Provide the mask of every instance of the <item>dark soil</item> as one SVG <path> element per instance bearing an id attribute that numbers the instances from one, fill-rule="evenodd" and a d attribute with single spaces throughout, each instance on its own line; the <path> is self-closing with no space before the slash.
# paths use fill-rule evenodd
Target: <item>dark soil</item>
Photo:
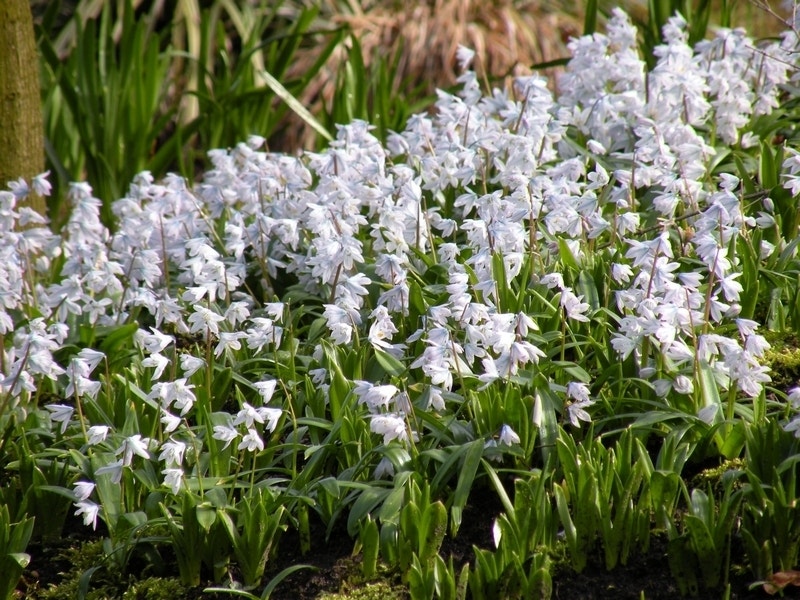
<path id="1" fill-rule="evenodd" d="M 637 553 L 631 556 L 626 565 L 620 565 L 612 571 L 607 571 L 599 553 L 591 559 L 583 573 L 576 574 L 567 563 L 562 565 L 553 573 L 553 600 L 639 600 L 643 598 L 650 600 L 681 600 L 689 597 L 681 595 L 680 589 L 671 575 L 667 558 L 667 540 L 663 537 L 653 537 L 647 553 Z M 759 586 L 752 590 L 748 589 L 753 582 L 746 576 L 732 573 L 730 577 L 731 591 L 730 600 L 763 600 L 771 597 Z M 705 599 L 720 598 L 722 593 L 700 590 L 696 598 Z M 786 590 L 783 598 L 799 598 L 800 594 L 792 595 L 792 590 Z M 735 542 L 732 554 L 738 554 Z"/>

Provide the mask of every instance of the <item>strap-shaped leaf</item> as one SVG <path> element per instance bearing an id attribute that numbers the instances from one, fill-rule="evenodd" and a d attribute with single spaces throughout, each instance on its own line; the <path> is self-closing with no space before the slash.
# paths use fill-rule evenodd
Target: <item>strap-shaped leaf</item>
<path id="1" fill-rule="evenodd" d="M 280 98 L 287 104 L 287 106 L 324 138 L 329 141 L 334 141 L 330 133 L 305 107 L 298 99 L 294 96 L 276 79 L 271 74 L 265 70 L 260 73 L 267 86 Z"/>

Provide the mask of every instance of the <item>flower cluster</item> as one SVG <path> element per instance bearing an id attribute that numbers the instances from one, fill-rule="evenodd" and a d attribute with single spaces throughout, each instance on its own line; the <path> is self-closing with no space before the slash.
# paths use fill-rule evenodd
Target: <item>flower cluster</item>
<path id="1" fill-rule="evenodd" d="M 107 476 L 119 483 L 137 459 L 157 464 L 166 488 L 178 495 L 189 473 L 203 474 L 202 452 L 263 453 L 266 435 L 280 434 L 287 404 L 277 407 L 275 390 L 286 404 L 300 383 L 284 380 L 277 363 L 284 360 L 326 398 L 332 384 L 332 353 L 366 348 L 377 365 L 399 365 L 407 378 L 401 381 L 396 368 L 353 368 L 352 373 L 376 372 L 381 381 L 353 375 L 346 383 L 370 429 L 384 444 L 407 445 L 425 435 L 414 410 L 456 414 L 479 394 L 527 386 L 559 399 L 559 419 L 576 427 L 591 421 L 601 389 L 588 366 L 589 355 L 630 363 L 658 401 L 692 396 L 691 410 L 709 422 L 723 417 L 699 395 L 707 377 L 736 397 L 757 397 L 770 378 L 761 361 L 768 345 L 750 311 L 743 315 L 741 245 L 775 228 L 775 207 L 766 199 L 754 210 L 745 204 L 740 177 L 720 170 L 718 141 L 745 153 L 752 141 L 748 128 L 754 117 L 773 111 L 796 55 L 794 34 L 759 49 L 740 30 L 727 30 L 691 49 L 683 19 L 670 19 L 649 76 L 636 46 L 636 32 L 624 12 L 614 11 L 607 33 L 577 38 L 557 96 L 540 76 L 519 77 L 509 88 L 483 92 L 463 50 L 459 93 L 439 93 L 435 113 L 416 115 L 383 145 L 363 121 L 340 126 L 335 141 L 323 152 L 295 157 L 261 151 L 262 137 L 209 154 L 213 167 L 194 189 L 176 175 L 157 183 L 149 173 L 138 174 L 125 197 L 113 203 L 117 227 L 112 234 L 99 222 L 99 202 L 85 183 L 72 186 L 72 214 L 61 235 L 52 234 L 38 215 L 14 208 L 28 187 L 20 182 L 0 195 L 0 333 L 3 339 L 0 394 L 22 410 L 44 384 L 75 401 L 47 404 L 47 416 L 60 435 L 79 435 L 83 444 L 114 459 L 83 477 Z M 86 347 L 61 366 L 54 358 L 60 347 L 77 342 L 81 327 L 118 328 L 136 322 L 130 375 L 150 382 L 131 396 L 159 414 L 145 435 L 134 417 L 115 423 L 75 411 L 103 392 L 96 368 L 110 357 Z M 237 372 L 236 393 L 211 400 L 213 382 L 228 366 L 247 367 L 264 364 L 270 375 L 252 382 Z M 93 482 L 82 479 L 74 487 L 77 513 L 94 526 L 99 513 Z M 497 423 L 478 434 L 507 448 L 523 441 L 510 424 Z M 798 153 L 791 151 L 783 166 L 785 187 L 795 196 L 800 188 Z M 756 251 L 760 261 L 786 249 L 764 237 Z M 286 321 L 310 334 L 308 339 L 295 338 Z M 44 194 L 47 179 L 38 177 L 32 184 Z"/>

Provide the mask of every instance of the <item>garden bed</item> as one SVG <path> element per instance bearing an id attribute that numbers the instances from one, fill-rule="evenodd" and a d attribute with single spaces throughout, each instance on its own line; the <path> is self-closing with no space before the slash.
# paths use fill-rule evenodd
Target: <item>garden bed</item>
<path id="1" fill-rule="evenodd" d="M 762 597 L 761 581 L 792 585 L 799 552 L 800 396 L 792 341 L 800 325 L 800 155 L 797 148 L 797 31 L 757 44 L 741 30 L 725 30 L 692 46 L 693 24 L 678 16 L 667 19 L 653 56 L 642 56 L 631 20 L 619 9 L 610 16 L 606 32 L 575 38 L 558 94 L 537 74 L 489 90 L 472 69 L 473 52 L 459 48 L 460 90 L 440 93 L 434 111 L 410 117 L 403 131 L 379 137 L 365 120 L 339 126 L 328 148 L 295 156 L 267 152 L 263 136 L 208 153 L 211 167 L 195 185 L 176 175 L 137 174 L 121 199 L 101 202 L 87 183 L 71 185 L 69 217 L 59 232 L 23 206 L 29 195 L 52 192 L 46 173 L 0 193 L 0 573 L 0 600 L 13 596 L 18 578 L 27 597 L 179 597 L 310 598 L 334 591 L 427 599 Z"/>

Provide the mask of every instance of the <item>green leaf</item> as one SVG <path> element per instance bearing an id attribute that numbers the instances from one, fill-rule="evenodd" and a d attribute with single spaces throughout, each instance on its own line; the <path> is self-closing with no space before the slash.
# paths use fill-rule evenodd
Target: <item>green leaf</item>
<path id="1" fill-rule="evenodd" d="M 79 579 L 78 584 L 77 596 L 78 600 L 85 600 L 88 596 L 91 579 L 95 572 L 103 568 L 103 564 L 102 565 L 94 566 L 86 570 Z"/>
<path id="2" fill-rule="evenodd" d="M 217 510 L 213 506 L 202 504 L 196 507 L 196 517 L 198 522 L 208 535 L 211 529 L 211 528 L 216 520 L 217 514 Z"/>
<path id="3" fill-rule="evenodd" d="M 366 579 L 370 579 L 375 576 L 377 568 L 377 563 L 380 546 L 380 534 L 377 523 L 368 516 L 362 526 L 359 537 L 362 547 L 362 574 Z"/>
<path id="4" fill-rule="evenodd" d="M 590 383 L 593 379 L 586 370 L 579 365 L 573 362 L 568 361 L 552 360 L 552 364 L 557 367 L 564 370 L 568 374 L 577 381 L 585 383 Z"/>
<path id="5" fill-rule="evenodd" d="M 738 173 L 745 195 L 750 196 L 756 193 L 756 188 L 752 178 L 751 179 L 750 173 L 746 167 L 744 162 L 738 153 L 734 155 L 734 161 L 736 165 Z"/>
<path id="6" fill-rule="evenodd" d="M 111 362 L 116 355 L 123 347 L 132 345 L 133 337 L 140 326 L 136 323 L 130 323 L 114 328 L 111 332 L 104 336 L 102 340 L 99 344 L 98 349 L 106 355 Z"/>
<path id="7" fill-rule="evenodd" d="M 463 509 L 466 505 L 481 459 L 483 451 L 483 439 L 478 439 L 468 444 L 464 462 L 461 466 L 451 508 L 452 523 L 451 528 L 451 533 L 454 537 L 457 533 L 461 523 Z"/>
<path id="8" fill-rule="evenodd" d="M 259 600 L 259 597 L 255 595 L 244 590 L 232 588 L 220 587 L 209 587 L 203 589 L 204 593 L 223 593 L 245 598 L 248 600 Z"/>
<path id="9" fill-rule="evenodd" d="M 588 0 L 585 9 L 584 27 L 583 36 L 595 34 L 597 23 L 597 18 L 599 10 L 599 4 L 598 0 Z"/>
<path id="10" fill-rule="evenodd" d="M 354 503 L 348 516 L 347 527 L 348 533 L 351 537 L 355 537 L 358 532 L 360 522 L 383 501 L 388 495 L 390 490 L 383 488 L 368 487 L 363 490 Z"/>
<path id="11" fill-rule="evenodd" d="M 431 561 L 437 556 L 447 530 L 447 510 L 440 500 L 427 507 L 423 514 L 424 534 L 425 538 L 419 553 L 419 557 L 422 562 Z"/>
<path id="12" fill-rule="evenodd" d="M 745 431 L 746 423 L 742 421 L 737 421 L 732 429 L 726 433 L 724 441 L 720 449 L 721 454 L 730 460 L 740 456 L 741 452 L 745 445 L 746 438 Z"/>
<path id="13" fill-rule="evenodd" d="M 762 187 L 769 191 L 778 186 L 778 177 L 779 171 L 776 167 L 775 160 L 771 145 L 768 141 L 762 140 L 760 144 L 761 151 L 759 159 L 759 177 Z"/>
<path id="14" fill-rule="evenodd" d="M 598 310 L 600 307 L 600 301 L 596 284 L 593 276 L 588 270 L 582 269 L 579 274 L 576 290 L 578 295 L 582 295 L 584 302 L 589 304 L 592 310 Z"/>
<path id="15" fill-rule="evenodd" d="M 560 259 L 564 266 L 575 271 L 579 271 L 580 267 L 574 255 L 563 238 L 559 237 L 557 241 Z"/>
<path id="16" fill-rule="evenodd" d="M 215 366 L 212 387 L 212 398 L 213 400 L 212 409 L 216 411 L 221 409 L 229 398 L 230 390 L 233 377 L 233 370 L 229 367 L 222 368 L 216 365 Z"/>
<path id="17" fill-rule="evenodd" d="M 667 555 L 668 561 L 673 578 L 675 579 L 683 596 L 691 595 L 693 597 L 698 596 L 698 582 L 697 577 L 698 569 L 698 561 L 687 535 L 669 540 Z"/>
<path id="18" fill-rule="evenodd" d="M 417 281 L 411 279 L 409 282 L 409 307 L 417 317 L 426 314 L 427 308 L 422 292 L 422 288 Z"/>
<path id="19" fill-rule="evenodd" d="M 406 500 L 406 491 L 403 487 L 398 485 L 388 495 L 384 501 L 379 512 L 379 517 L 382 523 L 391 522 L 398 522 L 399 516 Z"/>
<path id="20" fill-rule="evenodd" d="M 29 554 L 22 552 L 15 552 L 5 555 L 8 557 L 15 563 L 20 567 L 24 569 L 30 564 L 31 557 Z"/>
<path id="21" fill-rule="evenodd" d="M 324 138 L 329 141 L 333 141 L 333 137 L 328 131 L 305 107 L 298 99 L 294 96 L 276 79 L 268 71 L 262 71 L 261 75 L 264 79 L 266 84 L 272 89 L 274 93 L 286 103 L 289 107 L 293 111 Z"/>
<path id="22" fill-rule="evenodd" d="M 719 583 L 721 576 L 722 561 L 724 560 L 724 550 L 716 547 L 712 535 L 703 520 L 692 515 L 686 515 L 685 521 L 690 537 L 693 549 L 696 553 L 706 588 L 715 589 Z"/>
<path id="23" fill-rule="evenodd" d="M 375 356 L 378 362 L 387 374 L 394 376 L 401 376 L 406 370 L 405 365 L 399 360 L 393 356 L 383 351 L 375 349 Z"/>
<path id="24" fill-rule="evenodd" d="M 699 361 L 700 393 L 700 399 L 703 407 L 707 407 L 716 405 L 717 409 L 715 423 L 722 419 L 724 413 L 718 387 L 711 368 L 707 362 L 703 361 Z"/>
<path id="25" fill-rule="evenodd" d="M 298 564 L 300 565 L 293 565 L 284 569 L 272 578 L 264 589 L 260 598 L 262 600 L 267 600 L 278 585 L 289 576 L 301 570 L 308 569 L 316 571 L 318 568 L 312 565 Z"/>
<path id="26" fill-rule="evenodd" d="M 562 485 L 556 484 L 552 490 L 555 496 L 557 509 L 564 531 L 565 538 L 570 552 L 573 568 L 580 573 L 586 565 L 586 556 L 581 554 L 578 542 L 578 532 L 570 514 L 569 505 L 565 491 Z"/>

